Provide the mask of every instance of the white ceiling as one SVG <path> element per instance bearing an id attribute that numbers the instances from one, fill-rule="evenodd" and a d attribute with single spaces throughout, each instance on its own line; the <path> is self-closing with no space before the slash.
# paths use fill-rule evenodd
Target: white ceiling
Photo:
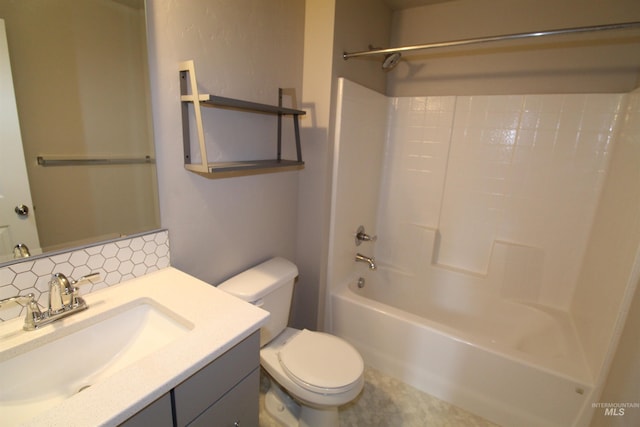
<path id="1" fill-rule="evenodd" d="M 386 3 L 394 10 L 402 9 L 406 9 L 414 7 L 422 6 L 439 3 L 442 3 L 453 0 L 385 0 Z"/>

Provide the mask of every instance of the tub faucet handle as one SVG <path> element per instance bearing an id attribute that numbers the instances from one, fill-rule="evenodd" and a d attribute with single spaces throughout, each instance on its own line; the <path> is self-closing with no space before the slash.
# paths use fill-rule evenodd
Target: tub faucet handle
<path id="1" fill-rule="evenodd" d="M 360 225 L 357 230 L 355 236 L 355 240 L 356 246 L 358 246 L 364 241 L 372 241 L 372 242 L 377 240 L 377 236 L 373 235 L 373 236 L 366 234 L 364 226 Z"/>

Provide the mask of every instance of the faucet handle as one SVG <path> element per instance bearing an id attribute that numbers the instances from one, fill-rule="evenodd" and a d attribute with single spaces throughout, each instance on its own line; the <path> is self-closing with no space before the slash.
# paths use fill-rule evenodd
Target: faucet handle
<path id="1" fill-rule="evenodd" d="M 70 279 L 72 287 L 72 296 L 71 305 L 75 306 L 80 304 L 84 304 L 83 300 L 77 295 L 79 290 L 78 285 L 83 285 L 87 283 L 92 283 L 91 280 L 100 278 L 100 272 L 94 272 L 84 276 L 83 276 L 76 280 Z"/>
<path id="2" fill-rule="evenodd" d="M 26 295 L 19 295 L 3 299 L 0 300 L 0 307 L 1 307 L 5 304 L 10 303 L 27 304 L 32 301 L 35 301 L 35 295 L 32 293 L 30 293 Z"/>
<path id="3" fill-rule="evenodd" d="M 43 317 L 42 313 L 38 304 L 35 300 L 35 295 L 32 293 L 25 295 L 20 295 L 12 297 L 7 298 L 0 300 L 0 307 L 7 303 L 17 303 L 25 306 L 27 310 L 25 318 L 25 322 L 23 328 L 25 330 L 32 330 L 36 328 L 36 322 Z"/>
<path id="4" fill-rule="evenodd" d="M 82 284 L 84 284 L 81 282 L 89 282 L 94 279 L 98 279 L 100 277 L 100 273 L 98 272 L 93 272 L 85 276 L 83 276 L 76 280 L 72 279 L 69 279 L 71 284 L 71 285 Z"/>
<path id="5" fill-rule="evenodd" d="M 371 236 L 365 233 L 365 229 L 364 226 L 360 225 L 357 230 L 355 236 L 355 240 L 356 246 L 358 246 L 364 241 L 375 241 L 377 240 L 377 236 L 373 235 L 374 236 Z"/>

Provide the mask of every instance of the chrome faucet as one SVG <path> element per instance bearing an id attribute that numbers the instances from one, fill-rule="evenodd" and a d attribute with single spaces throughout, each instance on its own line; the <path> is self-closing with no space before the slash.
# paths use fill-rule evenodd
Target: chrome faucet
<path id="1" fill-rule="evenodd" d="M 368 257 L 363 255 L 359 253 L 357 253 L 355 257 L 355 261 L 358 262 L 364 262 L 369 264 L 369 269 L 372 270 L 376 270 L 377 267 L 375 263 L 375 258 L 373 257 Z"/>
<path id="2" fill-rule="evenodd" d="M 19 243 L 14 246 L 13 253 L 14 259 L 26 258 L 31 256 L 29 249 L 27 245 L 23 243 Z"/>
<path id="3" fill-rule="evenodd" d="M 70 313 L 82 310 L 86 308 L 86 304 L 82 298 L 78 296 L 79 289 L 74 285 L 99 277 L 99 273 L 93 273 L 87 276 L 84 276 L 77 280 L 69 279 L 63 273 L 54 273 L 49 283 L 49 313 L 53 314 L 64 313 Z"/>
<path id="4" fill-rule="evenodd" d="M 52 277 L 49 283 L 49 305 L 46 311 L 41 310 L 32 293 L 27 295 L 7 298 L 0 301 L 0 307 L 6 303 L 17 303 L 25 305 L 27 311 L 24 324 L 23 329 L 29 331 L 53 322 L 57 320 L 88 308 L 86 302 L 78 294 L 78 289 L 75 285 L 83 281 L 99 277 L 99 273 L 94 273 L 79 279 L 78 281 L 70 280 L 62 273 L 56 273 Z"/>
<path id="5" fill-rule="evenodd" d="M 49 304 L 48 308 L 50 313 L 59 313 L 70 309 L 74 302 L 78 305 L 78 295 L 77 297 L 78 288 L 72 286 L 67 277 L 61 273 L 54 273 L 49 283 Z"/>

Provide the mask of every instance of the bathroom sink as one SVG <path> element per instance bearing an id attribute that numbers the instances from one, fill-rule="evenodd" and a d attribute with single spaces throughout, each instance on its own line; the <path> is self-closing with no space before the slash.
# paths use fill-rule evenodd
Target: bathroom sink
<path id="1" fill-rule="evenodd" d="M 149 298 L 141 298 L 93 317 L 88 309 L 86 318 L 69 326 L 47 326 L 53 329 L 48 334 L 7 350 L 0 351 L 0 376 L 2 383 L 0 390 L 0 411 L 3 425 L 11 425 L 30 418 L 91 387 L 149 355 L 161 349 L 190 331 L 194 327 L 190 322 Z"/>
<path id="2" fill-rule="evenodd" d="M 23 331 L 23 316 L 0 323 L 0 426 L 5 427 L 23 425 L 33 427 L 57 426 L 76 427 L 91 425 L 120 425 L 183 382 L 262 326 L 269 314 L 171 266 L 83 295 L 89 308 L 31 331 Z"/>

